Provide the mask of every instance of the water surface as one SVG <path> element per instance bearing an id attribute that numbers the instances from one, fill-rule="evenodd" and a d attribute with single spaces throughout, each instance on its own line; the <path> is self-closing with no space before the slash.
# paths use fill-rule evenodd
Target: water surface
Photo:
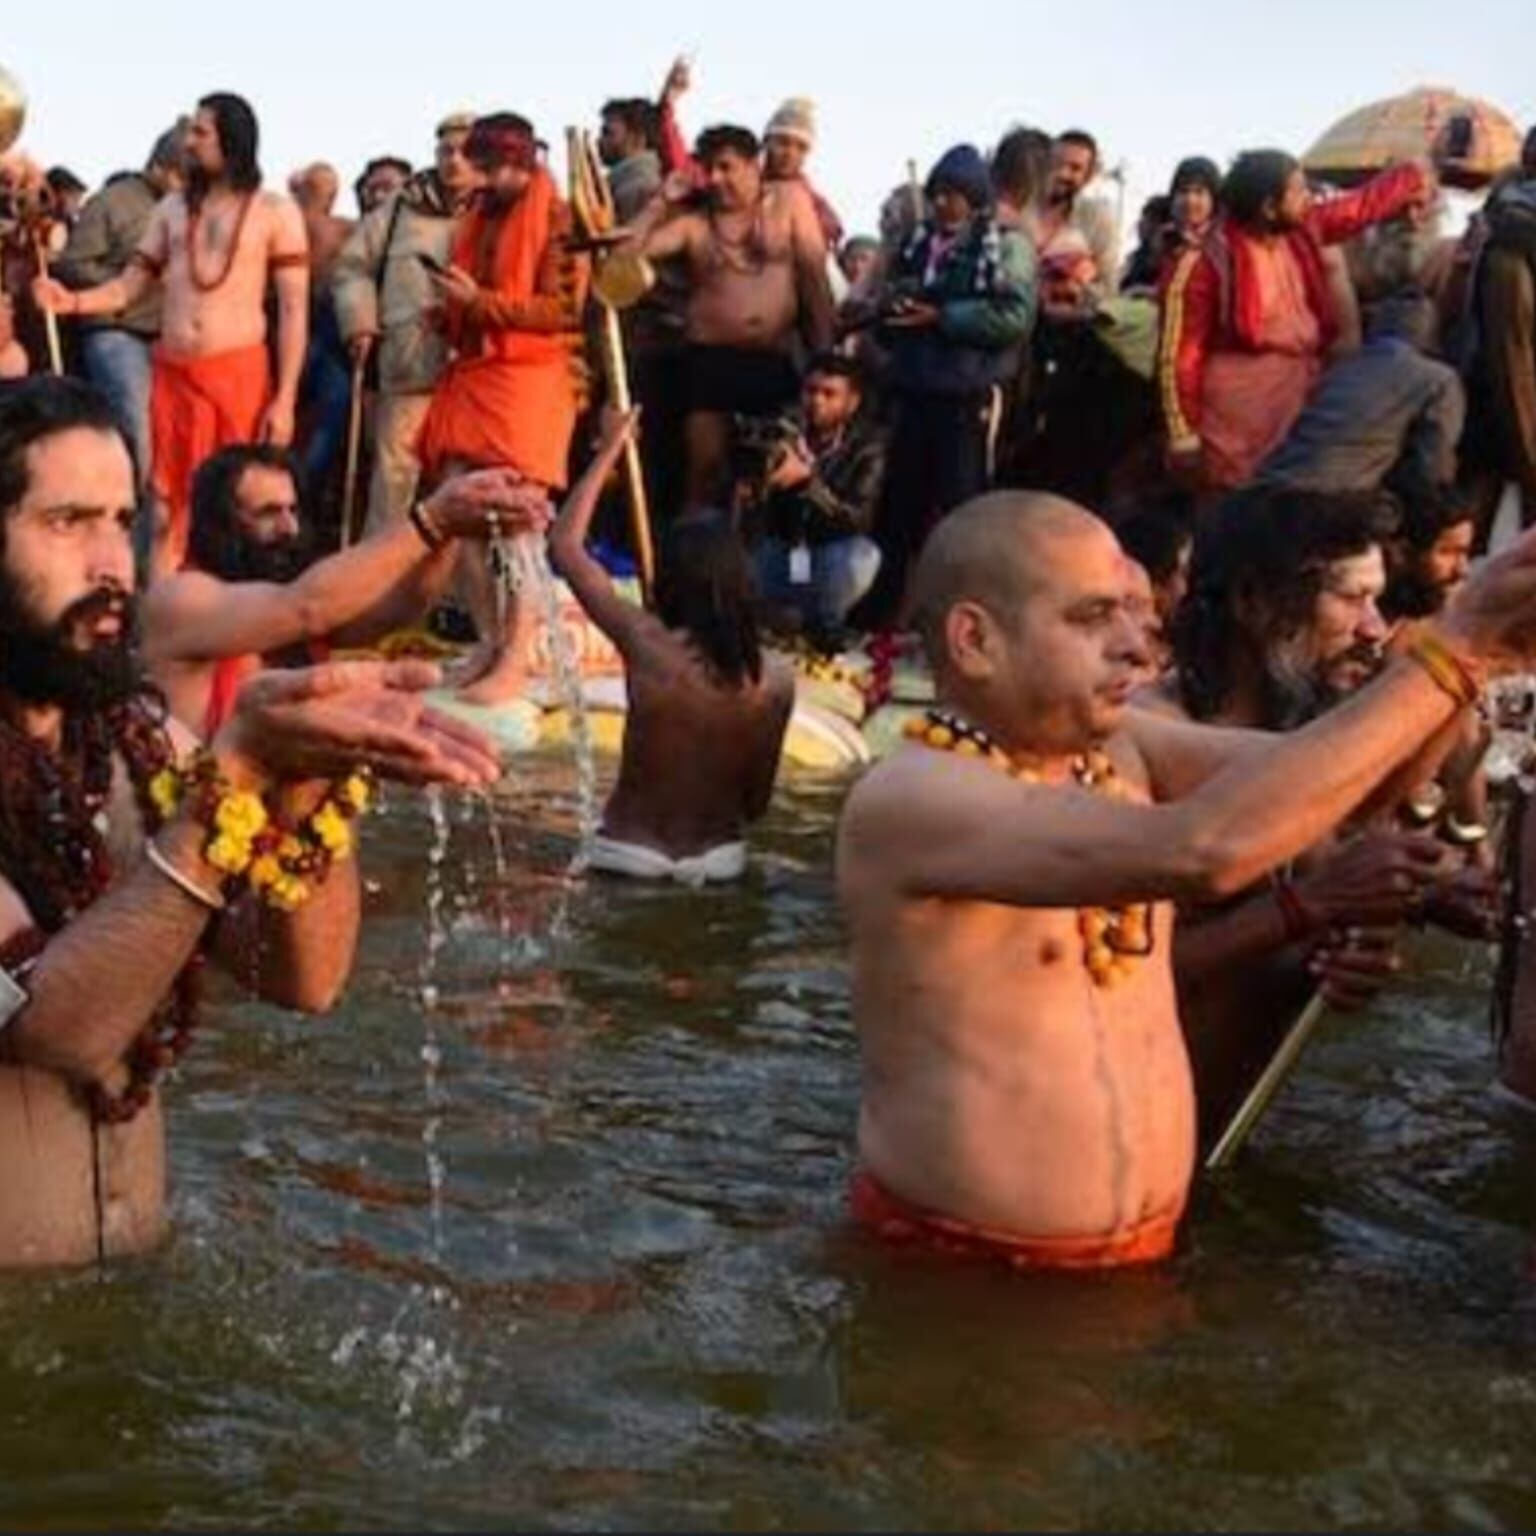
<path id="1" fill-rule="evenodd" d="M 783 787 L 745 891 L 698 893 L 562 880 L 574 836 L 568 770 L 536 764 L 500 798 L 509 877 L 499 884 L 482 805 L 452 799 L 431 1027 L 443 1054 L 433 1090 L 424 1067 L 428 817 L 421 799 L 398 795 L 369 828 L 366 870 L 375 883 L 355 986 L 334 1019 L 303 1021 L 225 995 L 169 1094 L 176 1236 L 160 1254 L 100 1275 L 0 1280 L 0 1523 L 28 1528 L 546 1528 L 1494 1528 L 1536 1524 L 1529 1432 L 1536 1422 L 1533 1166 L 1536 1132 L 1490 1098 L 1484 959 L 1449 944 L 1428 950 L 1415 988 L 1363 1021 L 1331 1023 L 1240 1170 L 1201 1194 L 1178 1261 L 1154 1274 L 1068 1279 L 1014 1276 L 873 1248 L 842 1225 L 858 1086 L 843 950 L 828 866 L 841 785 L 800 778 Z M 437 1114 L 443 1195 L 435 1223 L 422 1128 Z"/>

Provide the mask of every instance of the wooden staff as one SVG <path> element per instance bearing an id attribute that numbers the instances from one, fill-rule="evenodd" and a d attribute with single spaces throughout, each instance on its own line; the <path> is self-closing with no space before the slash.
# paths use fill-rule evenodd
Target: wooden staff
<path id="1" fill-rule="evenodd" d="M 922 226 L 925 212 L 925 200 L 916 159 L 909 159 L 907 163 L 908 188 L 914 231 Z"/>
<path id="2" fill-rule="evenodd" d="M 1302 1011 L 1258 1080 L 1207 1157 L 1205 1167 L 1207 1171 L 1216 1171 L 1229 1165 L 1249 1138 L 1272 1101 L 1294 1069 L 1306 1045 L 1326 1012 L 1326 1006 L 1322 993 L 1317 992 Z"/>
<path id="3" fill-rule="evenodd" d="M 54 375 L 62 375 L 64 371 L 57 315 L 52 308 L 44 306 L 42 311 L 44 320 L 51 370 Z M 40 277 L 49 278 L 48 258 L 44 238 L 40 230 L 33 230 L 34 249 Z"/>
<path id="4" fill-rule="evenodd" d="M 340 539 L 341 549 L 349 548 L 352 538 L 357 485 L 360 465 L 366 358 L 360 353 L 353 356 L 351 371 L 351 391 L 350 395 Z"/>

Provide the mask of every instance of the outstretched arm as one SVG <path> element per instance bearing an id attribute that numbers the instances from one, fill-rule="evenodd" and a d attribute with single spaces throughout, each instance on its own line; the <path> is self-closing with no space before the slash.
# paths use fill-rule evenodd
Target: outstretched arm
<path id="1" fill-rule="evenodd" d="M 1454 717 L 1468 685 L 1444 659 L 1432 666 L 1405 659 L 1329 715 L 1218 772 L 1181 800 L 1162 806 L 1127 805 L 1080 791 L 1018 784 L 985 766 L 922 752 L 904 753 L 856 789 L 840 835 L 840 860 L 846 882 L 872 872 L 908 895 L 981 899 L 1026 906 L 1085 905 L 1163 897 L 1222 900 L 1318 841 Z M 1462 591 L 1440 630 L 1446 642 L 1471 660 L 1496 661 L 1536 642 L 1536 537 L 1532 534 L 1482 569 Z M 1173 772 L 1139 716 L 1132 726 L 1155 785 L 1169 782 Z"/>
<path id="2" fill-rule="evenodd" d="M 564 579 L 592 621 L 626 657 L 638 625 L 644 620 L 644 611 L 621 597 L 607 571 L 586 549 L 586 539 L 604 485 L 635 429 L 636 414 L 605 410 L 599 448 L 563 504 L 550 534 L 549 555 L 553 570 Z"/>
<path id="3" fill-rule="evenodd" d="M 418 581 L 425 567 L 451 557 L 446 549 L 434 549 L 420 527 L 438 531 L 444 542 L 487 532 L 492 512 L 510 529 L 542 528 L 547 512 L 545 497 L 509 471 L 486 469 L 446 481 L 422 508 L 420 521 L 406 520 L 386 527 L 350 549 L 319 561 L 292 583 L 224 582 L 199 572 L 184 572 L 153 585 L 144 599 L 145 650 L 151 662 L 199 661 L 276 651 L 301 642 L 324 638 L 382 608 L 402 587 Z"/>

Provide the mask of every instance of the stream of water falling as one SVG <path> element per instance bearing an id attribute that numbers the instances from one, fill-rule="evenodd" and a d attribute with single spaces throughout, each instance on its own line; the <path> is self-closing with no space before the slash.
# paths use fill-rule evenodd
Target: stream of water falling
<path id="1" fill-rule="evenodd" d="M 422 1140 L 429 1190 L 429 1231 L 430 1255 L 435 1266 L 443 1259 L 442 1196 L 446 1168 L 439 1144 L 443 1115 L 443 1097 L 440 1078 L 442 1055 L 437 1019 L 439 996 L 438 970 L 440 953 L 447 940 L 447 924 L 444 914 L 444 868 L 450 837 L 450 827 L 443 792 L 439 786 L 430 786 L 425 793 L 432 827 L 426 884 L 427 932 L 420 972 L 419 991 L 423 1024 L 423 1038 L 420 1053 L 423 1069 L 423 1086 L 426 1111 Z"/>

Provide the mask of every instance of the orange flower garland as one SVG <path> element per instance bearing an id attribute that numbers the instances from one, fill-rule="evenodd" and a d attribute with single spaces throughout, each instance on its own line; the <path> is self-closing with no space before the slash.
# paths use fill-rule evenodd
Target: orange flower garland
<path id="1" fill-rule="evenodd" d="M 1110 988 L 1131 975 L 1132 961 L 1150 956 L 1155 946 L 1152 904 L 1144 903 L 1122 907 L 1091 907 L 1078 910 L 1078 926 L 1083 948 L 1083 963 L 1094 985 Z M 986 732 L 950 714 L 932 709 L 906 725 L 905 737 L 929 748 L 983 761 L 1023 783 L 1041 783 L 1041 775 L 1019 764 Z M 1117 800 L 1130 798 L 1108 756 L 1096 748 L 1072 760 L 1071 771 L 1075 784 Z"/>

